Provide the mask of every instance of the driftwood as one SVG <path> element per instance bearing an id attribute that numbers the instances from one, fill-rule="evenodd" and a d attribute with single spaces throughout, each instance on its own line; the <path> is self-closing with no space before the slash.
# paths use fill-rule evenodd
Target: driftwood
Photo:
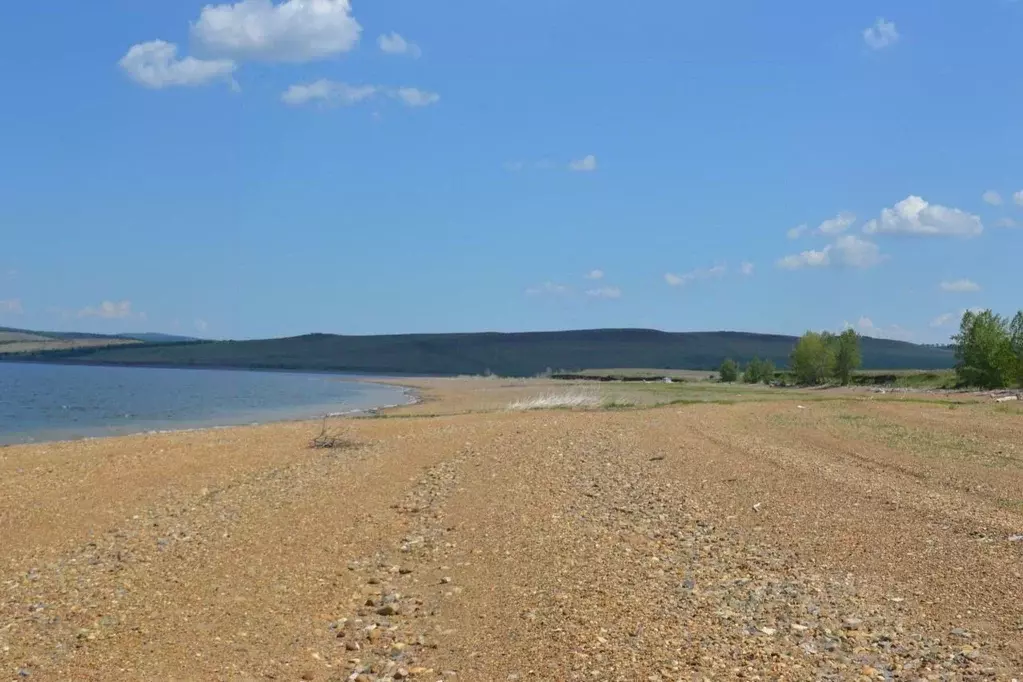
<path id="1" fill-rule="evenodd" d="M 316 449 L 346 449 L 355 447 L 357 443 L 349 437 L 346 429 L 340 427 L 330 428 L 328 422 L 329 416 L 325 416 L 322 423 L 320 432 L 310 442 L 310 447 Z"/>

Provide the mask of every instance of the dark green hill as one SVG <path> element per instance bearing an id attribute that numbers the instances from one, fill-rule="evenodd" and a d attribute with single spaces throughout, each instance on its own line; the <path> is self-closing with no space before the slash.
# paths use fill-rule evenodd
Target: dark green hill
<path id="1" fill-rule="evenodd" d="M 715 369 L 726 356 L 744 362 L 756 356 L 774 361 L 779 367 L 785 366 L 796 338 L 788 336 L 730 332 L 671 333 L 637 329 L 604 329 L 556 332 L 433 334 L 369 336 L 346 336 L 317 334 L 281 339 L 157 344 L 25 354 L 18 359 L 99 364 L 315 370 L 389 374 L 480 374 L 488 371 L 507 376 L 530 376 L 546 371 L 636 367 L 651 368 Z M 862 345 L 864 369 L 944 369 L 954 365 L 950 349 L 865 337 Z"/>

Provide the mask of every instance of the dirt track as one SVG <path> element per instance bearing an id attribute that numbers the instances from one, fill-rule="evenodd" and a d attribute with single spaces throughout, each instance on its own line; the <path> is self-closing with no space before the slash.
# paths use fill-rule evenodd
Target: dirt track
<path id="1" fill-rule="evenodd" d="M 0 679 L 165 680 L 378 680 L 410 676 L 413 680 L 1011 679 L 1023 672 L 1023 543 L 1009 538 L 1023 531 L 1023 419 L 1019 410 L 906 402 L 785 400 L 724 405 L 688 405 L 629 411 L 490 413 L 357 421 L 351 430 L 360 447 L 343 451 L 310 451 L 311 424 L 292 424 L 0 449 Z M 431 387 L 440 399 L 410 411 L 438 411 L 495 398 L 472 382 Z"/>

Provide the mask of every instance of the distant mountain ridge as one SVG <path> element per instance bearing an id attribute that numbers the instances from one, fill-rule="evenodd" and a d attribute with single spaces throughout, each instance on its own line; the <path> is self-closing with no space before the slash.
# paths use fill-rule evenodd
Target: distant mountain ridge
<path id="1" fill-rule="evenodd" d="M 686 369 L 715 369 L 726 356 L 744 363 L 755 357 L 771 360 L 780 367 L 785 366 L 797 337 L 743 332 L 667 332 L 643 329 L 595 329 L 569 331 L 502 333 L 495 332 L 358 336 L 315 334 L 286 338 L 243 341 L 190 341 L 40 352 L 17 355 L 16 359 L 97 364 L 310 370 L 384 374 L 480 374 L 488 372 L 509 376 L 530 376 L 546 371 L 617 368 Z M 862 344 L 863 369 L 945 369 L 954 366 L 951 348 L 919 345 L 906 342 L 865 337 Z"/>

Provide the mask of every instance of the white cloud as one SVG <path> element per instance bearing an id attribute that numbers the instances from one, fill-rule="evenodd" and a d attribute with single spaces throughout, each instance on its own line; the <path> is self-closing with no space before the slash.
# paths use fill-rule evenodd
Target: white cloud
<path id="1" fill-rule="evenodd" d="M 830 255 L 831 247 L 830 245 L 821 250 L 808 250 L 795 254 L 785 256 L 777 261 L 777 266 L 783 269 L 787 269 L 791 270 L 809 267 L 828 267 L 831 263 Z"/>
<path id="2" fill-rule="evenodd" d="M 997 206 L 1002 204 L 1003 200 L 1001 196 L 997 191 L 993 190 L 988 190 L 981 196 L 984 202 L 990 205 Z"/>
<path id="3" fill-rule="evenodd" d="M 603 278 L 605 274 L 602 270 L 598 269 L 592 270 L 584 276 L 586 279 L 595 280 L 599 280 Z"/>
<path id="4" fill-rule="evenodd" d="M 870 336 L 877 338 L 886 338 L 898 340 L 912 340 L 914 335 L 911 331 L 894 324 L 886 326 L 877 326 L 869 317 L 861 316 L 855 326 L 856 330 L 863 335 Z M 853 326 L 846 323 L 847 328 Z"/>
<path id="5" fill-rule="evenodd" d="M 946 326 L 952 322 L 956 317 L 954 313 L 944 313 L 934 318 L 929 324 L 930 327 L 935 328 Z"/>
<path id="6" fill-rule="evenodd" d="M 622 293 L 619 287 L 607 286 L 593 289 L 586 291 L 586 295 L 590 297 L 616 299 L 621 298 Z"/>
<path id="7" fill-rule="evenodd" d="M 232 76 L 237 67 L 234 61 L 227 59 L 203 60 L 192 57 L 178 58 L 178 46 L 158 39 L 145 43 L 134 45 L 119 62 L 120 68 L 135 82 L 146 87 L 156 89 L 175 86 L 198 86 L 221 80 L 234 84 Z"/>
<path id="8" fill-rule="evenodd" d="M 833 246 L 834 260 L 840 265 L 856 268 L 868 268 L 880 264 L 886 257 L 882 255 L 877 245 L 854 235 L 846 235 L 837 239 Z"/>
<path id="9" fill-rule="evenodd" d="M 438 94 L 407 87 L 397 88 L 389 88 L 373 85 L 354 85 L 321 79 L 312 83 L 291 85 L 281 96 L 282 102 L 294 106 L 300 106 L 315 102 L 332 105 L 351 106 L 383 95 L 400 101 L 410 107 L 426 106 L 437 102 L 441 98 Z"/>
<path id="10" fill-rule="evenodd" d="M 723 277 L 727 271 L 726 265 L 717 265 L 710 268 L 700 268 L 681 275 L 677 275 L 672 273 L 666 273 L 664 276 L 666 283 L 671 286 L 682 286 L 694 281 L 708 279 Z"/>
<path id="11" fill-rule="evenodd" d="M 803 224 L 792 228 L 787 231 L 787 237 L 792 240 L 797 239 L 803 235 L 807 231 L 808 227 L 806 224 Z"/>
<path id="12" fill-rule="evenodd" d="M 941 282 L 940 287 L 942 291 L 960 293 L 972 293 L 981 291 L 981 287 L 976 283 L 968 279 L 963 278 L 958 280 Z"/>
<path id="13" fill-rule="evenodd" d="M 1023 207 L 1023 190 L 1019 190 L 1013 194 L 1013 199 L 1016 204 Z"/>
<path id="14" fill-rule="evenodd" d="M 598 165 L 596 157 L 591 154 L 577 160 L 574 160 L 569 163 L 569 167 L 572 171 L 583 172 L 591 172 L 596 170 Z"/>
<path id="15" fill-rule="evenodd" d="M 132 305 L 130 301 L 125 300 L 118 302 L 104 301 L 97 307 L 90 306 L 78 311 L 77 317 L 82 318 L 95 317 L 105 319 L 125 319 L 133 317 L 137 317 L 141 319 L 145 319 L 145 313 L 134 313 L 132 310 Z"/>
<path id="16" fill-rule="evenodd" d="M 525 163 L 521 161 L 516 161 L 512 162 L 507 162 L 503 164 L 504 168 L 509 171 L 516 172 L 523 170 L 525 166 Z"/>
<path id="17" fill-rule="evenodd" d="M 995 224 L 996 227 L 1012 228 L 1020 226 L 1015 219 L 1008 217 L 1004 217 L 997 220 Z"/>
<path id="18" fill-rule="evenodd" d="M 855 222 L 856 218 L 854 214 L 847 212 L 842 212 L 834 218 L 826 220 L 817 228 L 817 233 L 828 235 L 840 234 L 846 230 Z"/>
<path id="19" fill-rule="evenodd" d="M 5 300 L 0 300 L 0 314 L 23 314 L 22 302 L 18 299 L 7 299 Z"/>
<path id="20" fill-rule="evenodd" d="M 208 328 L 208 322 L 202 319 L 196 318 L 194 322 L 195 329 L 200 332 L 205 332 Z"/>
<path id="21" fill-rule="evenodd" d="M 526 294 L 531 296 L 542 295 L 567 295 L 571 290 L 566 286 L 548 281 L 538 286 L 527 289 Z"/>
<path id="22" fill-rule="evenodd" d="M 385 91 L 388 95 L 399 100 L 409 107 L 419 107 L 428 106 L 436 103 L 441 99 L 439 94 L 410 87 L 401 87 L 396 89 Z"/>
<path id="23" fill-rule="evenodd" d="M 755 267 L 753 263 L 747 262 L 742 262 L 740 266 L 740 271 L 742 275 L 749 276 L 754 273 Z"/>
<path id="24" fill-rule="evenodd" d="M 868 47 L 874 50 L 881 50 L 893 46 L 899 41 L 900 37 L 894 22 L 889 22 L 882 18 L 878 18 L 874 25 L 868 28 L 863 31 L 863 38 Z"/>
<path id="25" fill-rule="evenodd" d="M 378 86 L 368 85 L 361 85 L 355 86 L 344 83 L 330 81 L 326 79 L 321 79 L 312 83 L 291 85 L 281 96 L 282 101 L 290 105 L 297 106 L 317 101 L 347 106 L 356 104 L 375 96 L 379 90 Z"/>
<path id="26" fill-rule="evenodd" d="M 418 45 L 407 40 L 397 33 L 392 31 L 392 33 L 378 36 L 378 45 L 381 51 L 387 54 L 400 55 L 407 55 L 415 59 L 421 57 L 421 50 Z"/>
<path id="27" fill-rule="evenodd" d="M 269 61 L 308 61 L 320 59 L 352 50 L 359 41 L 361 27 L 352 15 L 349 0 L 288 0 L 276 5 L 269 0 L 243 0 L 233 4 L 208 5 L 203 8 L 198 20 L 192 25 L 192 37 L 207 51 L 240 59 L 255 59 Z"/>
<path id="28" fill-rule="evenodd" d="M 920 197 L 911 195 L 891 208 L 883 209 L 880 218 L 868 222 L 864 227 L 864 232 L 871 234 L 901 234 L 923 236 L 943 236 L 948 235 L 970 237 L 983 233 L 983 224 L 979 217 L 959 209 L 930 204 Z"/>
<path id="29" fill-rule="evenodd" d="M 807 250 L 800 253 L 786 256 L 777 261 L 777 267 L 790 270 L 806 268 L 827 267 L 834 265 L 862 269 L 870 268 L 883 262 L 886 258 L 876 244 L 853 235 L 845 235 L 840 237 L 832 244 L 826 246 L 820 250 Z"/>

